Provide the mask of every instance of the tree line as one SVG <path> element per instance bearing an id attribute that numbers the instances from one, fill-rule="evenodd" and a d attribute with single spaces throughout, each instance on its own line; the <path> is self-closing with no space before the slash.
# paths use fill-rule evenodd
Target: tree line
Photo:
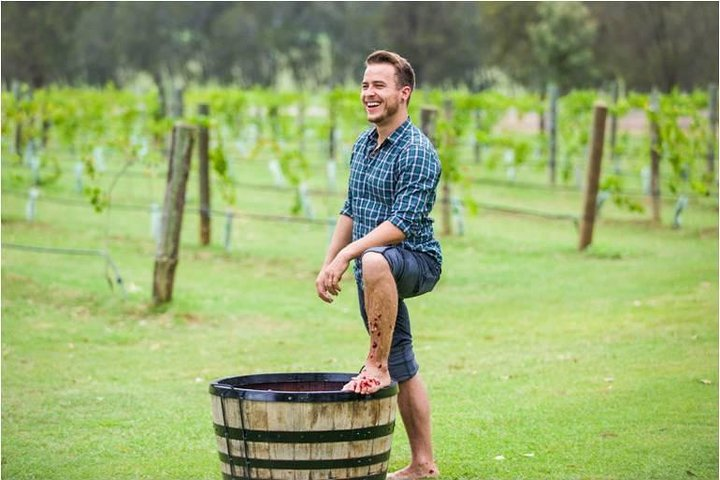
<path id="1" fill-rule="evenodd" d="M 564 91 L 574 88 L 599 87 L 609 81 L 622 80 L 628 89 L 647 90 L 655 87 L 662 90 L 703 88 L 718 81 L 718 2 L 20 2 L 2 2 L 2 79 L 6 88 L 18 80 L 37 88 L 56 83 L 75 85 L 126 84 L 144 72 L 159 86 L 214 82 L 243 86 L 277 87 L 285 82 L 302 89 L 356 84 L 361 75 L 364 57 L 373 49 L 384 48 L 399 51 L 414 64 L 421 87 L 463 86 L 475 92 L 499 85 L 517 85 L 541 92 L 552 82 Z"/>

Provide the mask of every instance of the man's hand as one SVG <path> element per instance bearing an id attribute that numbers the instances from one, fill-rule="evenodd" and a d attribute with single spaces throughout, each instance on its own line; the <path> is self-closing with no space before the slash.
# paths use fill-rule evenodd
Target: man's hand
<path id="1" fill-rule="evenodd" d="M 334 299 L 333 297 L 338 295 L 341 290 L 340 283 L 343 275 L 348 268 L 350 259 L 346 256 L 345 252 L 341 250 L 335 258 L 321 270 L 316 279 L 316 290 L 319 298 L 328 303 L 332 303 Z"/>

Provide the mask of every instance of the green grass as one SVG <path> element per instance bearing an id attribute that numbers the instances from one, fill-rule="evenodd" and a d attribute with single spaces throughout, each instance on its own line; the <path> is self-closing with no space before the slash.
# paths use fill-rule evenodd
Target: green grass
<path id="1" fill-rule="evenodd" d="M 652 227 L 643 217 L 606 206 L 588 252 L 576 252 L 577 232 L 571 222 L 505 215 L 483 209 L 467 219 L 466 236 L 441 238 L 445 257 L 443 278 L 433 293 L 409 301 L 419 362 L 432 398 L 435 451 L 444 479 L 716 479 L 718 475 L 718 272 L 717 198 L 692 200 L 680 230 L 670 230 L 672 203 L 665 204 L 664 227 Z M 25 198 L 2 194 L 2 242 L 109 249 L 129 289 L 127 297 L 108 289 L 102 259 L 2 250 L 2 474 L 6 479 L 220 479 L 210 414 L 209 382 L 220 376 L 279 371 L 355 371 L 365 354 L 366 342 L 349 273 L 343 293 L 331 307 L 316 299 L 313 282 L 328 240 L 328 229 L 321 225 L 265 222 L 239 218 L 234 223 L 232 252 L 222 249 L 224 218 L 213 220 L 213 247 L 198 247 L 197 214 L 187 211 L 173 303 L 159 310 L 150 306 L 154 246 L 150 239 L 148 212 L 114 209 L 109 216 L 93 214 L 89 208 L 40 201 L 36 222 L 24 221 Z M 479 185 L 472 193 L 478 200 L 562 213 L 580 212 L 580 194 Z M 288 214 L 292 192 L 240 191 L 239 211 Z M 114 198 L 142 204 L 162 197 L 161 180 L 123 179 Z M 403 427 L 396 428 L 390 468 L 401 468 L 410 457 Z M 339 197 L 314 198 L 320 217 L 338 210 Z M 247 181 L 271 182 L 265 165 L 248 166 Z M 44 191 L 71 197 L 70 178 Z M 197 191 L 192 176 L 188 201 L 193 202 Z M 3 188 L 17 184 L 3 174 Z"/>

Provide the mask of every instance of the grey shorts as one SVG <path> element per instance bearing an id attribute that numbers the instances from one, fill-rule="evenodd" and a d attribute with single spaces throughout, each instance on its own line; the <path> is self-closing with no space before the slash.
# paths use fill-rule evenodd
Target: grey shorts
<path id="1" fill-rule="evenodd" d="M 400 382 L 408 380 L 416 374 L 419 368 L 414 355 L 409 314 L 404 299 L 415 297 L 431 291 L 439 280 L 441 272 L 441 268 L 434 258 L 427 254 L 419 252 L 415 252 L 396 246 L 376 247 L 368 249 L 365 253 L 370 252 L 381 253 L 388 262 L 398 288 L 398 309 L 389 359 L 389 372 L 393 380 Z M 368 329 L 368 317 L 365 309 L 364 292 L 361 281 L 358 281 L 358 294 L 360 310 L 366 329 Z M 357 266 L 362 269 L 361 260 Z"/>

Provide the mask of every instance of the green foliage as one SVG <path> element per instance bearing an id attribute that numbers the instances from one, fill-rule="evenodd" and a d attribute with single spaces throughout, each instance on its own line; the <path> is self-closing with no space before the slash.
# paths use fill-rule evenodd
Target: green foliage
<path id="1" fill-rule="evenodd" d="M 538 7 L 538 21 L 527 26 L 528 34 L 532 50 L 535 55 L 536 70 L 539 74 L 542 84 L 549 82 L 556 83 L 563 90 L 583 85 L 587 85 L 593 80 L 596 73 L 593 67 L 593 46 L 597 27 L 587 8 L 581 2 L 543 2 Z"/>
<path id="2" fill-rule="evenodd" d="M 708 193 L 712 178 L 709 178 L 704 164 L 704 160 L 712 137 L 708 120 L 700 109 L 706 107 L 708 102 L 707 95 L 703 92 L 696 92 L 689 94 L 674 90 L 666 95 L 658 96 L 657 105 L 648 97 L 634 96 L 633 102 L 644 109 L 649 122 L 656 124 L 659 134 L 659 151 L 662 162 L 671 168 L 671 175 L 668 182 L 669 190 L 674 194 L 690 191 L 702 194 Z"/>
<path id="3" fill-rule="evenodd" d="M 282 171 L 284 175 L 291 185 L 295 186 L 299 186 L 301 182 L 309 173 L 309 164 L 304 154 L 298 149 L 285 149 L 281 154 L 279 159 Z"/>
<path id="4" fill-rule="evenodd" d="M 33 91 L 23 86 L 16 93 L 2 92 L 2 130 L 4 145 L 14 145 L 17 126 L 21 124 L 21 143 L 39 145 L 40 175 L 13 175 L 14 183 L 53 185 L 69 169 L 55 152 L 62 151 L 84 166 L 84 186 L 89 201 L 99 212 L 112 203 L 112 188 L 120 178 L 97 165 L 97 151 L 103 151 L 106 157 L 116 159 L 110 169 L 121 174 L 131 165 L 139 162 L 152 172 L 163 166 L 166 145 L 174 120 L 155 116 L 159 102 L 156 92 L 143 93 L 120 90 L 110 85 L 102 89 L 55 87 Z M 210 154 L 214 176 L 226 204 L 234 204 L 235 174 L 248 162 L 275 160 L 291 186 L 296 188 L 319 174 L 318 164 L 324 161 L 331 126 L 335 125 L 339 148 L 351 145 L 357 133 L 368 126 L 360 108 L 357 90 L 340 88 L 310 93 L 261 89 L 244 90 L 214 86 L 187 89 L 186 123 L 210 128 Z M 537 132 L 508 131 L 499 123 L 511 112 L 517 116 L 545 113 L 546 103 L 538 94 L 521 92 L 510 95 L 491 90 L 474 93 L 465 89 L 445 90 L 415 90 L 410 105 L 411 118 L 419 125 L 420 109 L 427 105 L 439 110 L 434 140 L 443 164 L 444 177 L 460 187 L 462 198 L 470 191 L 479 171 L 491 175 L 500 168 L 528 167 L 540 172 L 545 166 L 548 136 Z M 648 95 L 630 92 L 609 108 L 620 116 L 642 108 L 650 119 L 658 122 L 661 138 L 663 192 L 677 194 L 692 192 L 704 195 L 714 186 L 703 163 L 712 137 L 706 113 L 707 93 L 702 91 L 685 93 L 676 91 L 660 96 L 660 110 L 653 112 Z M 574 173 L 584 164 L 590 133 L 593 103 L 606 95 L 592 90 L 575 90 L 559 98 L 559 153 L 564 183 L 569 183 Z M 649 132 L 620 132 L 614 152 L 628 174 L 639 175 L 641 168 L 649 163 Z M 604 180 L 616 203 L 637 211 L 639 203 L 628 200 L 628 182 L 610 176 Z M 471 165 L 468 146 L 478 144 L 483 164 Z M 15 168 L 23 168 L 21 160 L 10 147 L 5 151 Z M 199 104 L 209 104 L 210 114 L 207 118 L 196 113 Z M 472 211 L 477 210 L 470 202 L 466 205 Z M 289 209 L 297 212 L 297 201 Z"/>
<path id="5" fill-rule="evenodd" d="M 567 183 L 572 177 L 573 169 L 579 165 L 584 164 L 587 150 L 589 145 L 593 112 L 593 106 L 598 97 L 598 92 L 591 90 L 574 90 L 560 99 L 558 116 L 560 144 L 559 153 L 562 160 L 560 163 L 563 181 Z"/>
<path id="6" fill-rule="evenodd" d="M 357 108 L 360 104 L 359 95 L 359 91 L 350 90 L 336 87 L 327 93 L 328 115 L 325 116 L 326 122 L 323 126 L 328 130 L 323 130 L 320 138 L 328 138 L 329 134 L 329 128 L 333 125 L 337 128 L 341 128 L 345 130 L 350 130 L 358 125 L 358 119 L 362 119 Z M 418 101 L 412 99 L 411 104 L 414 112 Z M 419 117 L 418 113 L 415 117 Z"/>
<path id="7" fill-rule="evenodd" d="M 440 113 L 436 126 L 436 147 L 442 164 L 443 174 L 448 181 L 453 182 L 457 182 L 460 178 L 460 169 L 459 146 L 460 140 L 464 135 L 470 125 L 470 116 L 467 110 L 456 108 L 452 100 L 445 100 L 443 107 L 444 111 Z"/>
<path id="8" fill-rule="evenodd" d="M 611 194 L 613 202 L 619 207 L 634 212 L 641 213 L 645 211 L 644 205 L 639 201 L 625 192 L 623 177 L 615 174 L 611 174 L 605 176 L 601 182 L 599 187 L 601 191 L 605 191 Z"/>
<path id="9" fill-rule="evenodd" d="M 248 106 L 248 92 L 240 89 L 228 87 L 207 87 L 202 89 L 189 89 L 185 97 L 186 103 L 190 111 L 196 112 L 199 105 L 204 104 L 208 105 L 210 114 L 210 118 L 216 121 L 218 125 L 227 126 L 233 132 L 239 132 L 243 126 L 243 121 L 246 115 Z"/>
<path id="10" fill-rule="evenodd" d="M 110 202 L 109 200 L 109 196 L 103 192 L 101 188 L 97 186 L 89 186 L 84 188 L 84 193 L 88 198 L 93 208 L 96 213 L 100 213 L 108 207 Z"/>
<path id="11" fill-rule="evenodd" d="M 213 171 L 216 175 L 217 182 L 215 183 L 220 189 L 221 196 L 227 205 L 234 205 L 236 201 L 236 197 L 234 181 L 231 175 L 222 138 L 220 135 L 209 152 L 209 161 Z"/>

